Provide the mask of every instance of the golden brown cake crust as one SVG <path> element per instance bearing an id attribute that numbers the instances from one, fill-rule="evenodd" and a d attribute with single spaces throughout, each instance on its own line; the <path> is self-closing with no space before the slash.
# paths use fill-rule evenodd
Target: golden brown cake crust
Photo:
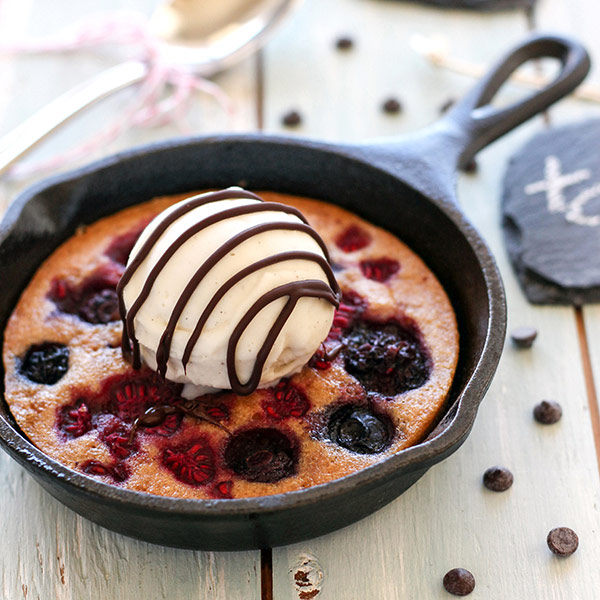
<path id="1" fill-rule="evenodd" d="M 391 321 L 416 323 L 429 354 L 431 373 L 423 385 L 391 397 L 370 393 L 345 369 L 342 351 L 325 370 L 309 366 L 291 378 L 291 384 L 308 398 L 310 410 L 299 418 L 274 419 L 265 409 L 270 391 L 258 390 L 246 398 L 224 393 L 219 399 L 228 407 L 228 417 L 220 424 L 230 432 L 257 427 L 273 427 L 285 433 L 296 443 L 297 473 L 274 482 L 248 481 L 232 472 L 222 458 L 229 436 L 226 430 L 188 416 L 172 436 L 149 435 L 139 428 L 134 451 L 126 458 L 127 476 L 117 478 L 97 472 L 96 477 L 123 487 L 159 495 L 192 498 L 260 496 L 305 488 L 347 475 L 419 442 L 431 429 L 450 389 L 458 357 L 458 331 L 452 307 L 441 285 L 419 257 L 393 235 L 336 206 L 314 200 L 266 192 L 258 192 L 267 201 L 279 201 L 299 208 L 326 242 L 334 264 L 338 266 L 337 279 L 343 291 L 357 295 L 366 301 L 363 318 L 378 323 Z M 115 459 L 96 425 L 78 437 L 67 436 L 57 425 L 62 407 L 76 405 L 78 399 L 98 395 L 106 378 L 133 371 L 120 352 L 122 323 L 94 324 L 58 310 L 55 302 L 49 298 L 49 290 L 57 279 L 75 287 L 102 268 L 113 269 L 113 261 L 105 253 L 113 240 L 138 228 L 169 205 L 190 195 L 161 198 L 121 211 L 77 232 L 42 264 L 21 297 L 5 329 L 3 354 L 7 403 L 21 429 L 44 453 L 79 472 L 90 461 L 114 465 Z M 355 453 L 330 441 L 323 423 L 332 408 L 347 402 L 372 405 L 389 415 L 396 432 L 387 450 L 373 454 Z M 209 484 L 190 485 L 175 477 L 163 461 L 165 447 L 181 447 L 194 440 L 205 440 L 213 454 L 213 474 Z M 69 347 L 69 369 L 53 386 L 30 381 L 19 372 L 19 366 L 30 346 L 50 341 Z M 360 261 L 388 258 L 398 262 L 400 268 L 383 283 L 366 277 Z M 338 246 L 340 237 L 354 225 L 371 239 L 365 247 L 348 252 Z"/>

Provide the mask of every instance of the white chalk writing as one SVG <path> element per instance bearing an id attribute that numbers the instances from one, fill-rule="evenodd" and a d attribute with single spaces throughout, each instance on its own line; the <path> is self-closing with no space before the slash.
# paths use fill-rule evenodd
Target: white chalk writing
<path id="1" fill-rule="evenodd" d="M 569 201 L 565 198 L 564 189 L 590 179 L 592 174 L 589 169 L 581 169 L 568 174 L 562 174 L 562 167 L 560 159 L 556 156 L 550 155 L 545 159 L 544 179 L 525 186 L 525 193 L 530 196 L 545 191 L 548 211 L 552 213 L 565 213 L 565 219 L 574 224 L 585 226 L 600 226 L 600 215 L 588 215 L 584 214 L 584 208 L 587 203 L 595 198 L 600 197 L 600 183 L 592 185 L 579 193 L 573 200 Z"/>

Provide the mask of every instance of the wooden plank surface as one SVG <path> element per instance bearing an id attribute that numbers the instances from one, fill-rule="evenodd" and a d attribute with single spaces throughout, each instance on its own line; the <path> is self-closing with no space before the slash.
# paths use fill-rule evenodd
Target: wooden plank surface
<path id="1" fill-rule="evenodd" d="M 219 553 L 182 551 L 139 542 L 105 530 L 76 515 L 47 494 L 6 453 L 0 452 L 0 528 L 3 540 L 0 552 L 0 597 L 4 600 L 30 599 L 129 600 L 133 598 L 181 600 L 197 599 L 248 600 L 260 598 L 260 552 Z M 0 75 L 3 83 L 0 92 L 0 134 L 8 131 L 34 111 L 76 83 L 117 62 L 115 52 L 102 55 L 89 52 L 74 54 L 68 58 L 57 56 L 24 57 L 0 61 Z M 47 34 L 96 11 L 121 7 L 119 1 L 93 0 L 74 2 L 66 0 L 3 0 L 0 4 L 0 26 L 3 30 L 3 41 L 14 36 Z M 234 123 L 228 123 L 223 113 L 210 98 L 196 96 L 190 115 L 191 129 L 196 132 L 256 127 L 256 96 L 255 59 L 250 60 L 216 79 L 238 106 Z M 125 106 L 136 90 L 128 90 L 85 113 L 43 144 L 28 160 L 41 159 L 66 150 L 95 133 L 98 125 L 105 126 Z M 150 129 L 128 131 L 105 147 L 84 158 L 85 162 L 125 147 L 178 135 L 180 131 L 174 124 Z M 35 178 L 22 180 L 0 180 L 0 213 L 16 193 Z M 149 0 L 127 2 L 130 9 L 148 10 L 156 3 Z"/>
<path id="2" fill-rule="evenodd" d="M 544 124 L 540 118 L 481 153 L 479 174 L 460 178 L 459 195 L 467 214 L 489 242 L 503 272 L 509 304 L 509 327 L 529 323 L 540 329 L 539 339 L 530 351 L 519 351 L 508 345 L 473 432 L 461 451 L 434 469 L 397 501 L 360 523 L 323 538 L 272 551 L 274 600 L 302 598 L 293 580 L 297 570 L 308 570 L 318 585 L 317 600 L 393 599 L 424 600 L 449 597 L 441 588 L 441 578 L 450 567 L 463 566 L 474 572 L 478 588 L 469 598 L 501 599 L 516 598 L 594 600 L 600 586 L 598 525 L 599 480 L 589 404 L 575 314 L 570 308 L 535 308 L 526 303 L 508 266 L 499 229 L 499 194 L 504 166 L 510 154 Z M 516 12 L 484 16 L 374 0 L 307 0 L 295 19 L 286 25 L 264 52 L 264 120 L 267 131 L 290 133 L 280 125 L 281 115 L 296 107 L 305 119 L 295 133 L 335 141 L 356 141 L 377 136 L 391 136 L 422 127 L 436 118 L 439 106 L 449 97 L 462 96 L 473 80 L 433 67 L 410 49 L 414 35 L 444 37 L 452 55 L 483 64 L 491 61 L 524 35 L 528 25 L 524 15 Z M 157 598 L 251 599 L 260 597 L 260 564 L 258 552 L 226 554 L 179 551 L 137 542 L 106 531 L 69 512 L 41 489 L 3 453 L 0 457 L 0 527 L 5 537 L 0 557 L 2 598 Z M 115 62 L 115 54 L 79 53 L 67 62 L 59 57 L 32 57 L 0 62 L 0 135 L 71 85 Z M 45 0 L 3 0 L 0 4 L 0 27 L 6 35 L 41 34 L 93 11 L 118 6 L 118 2 L 54 0 L 51 9 Z M 256 71 L 253 59 L 217 79 L 239 106 L 234 122 L 229 124 L 210 99 L 196 98 L 191 125 L 194 131 L 256 128 Z M 596 0 L 540 0 L 538 20 L 544 27 L 580 33 L 600 61 L 600 47 L 595 30 Z M 49 141 L 30 158 L 42 158 L 69 147 L 124 105 L 132 89 L 90 111 Z M 547 530 L 559 525 L 571 526 L 580 535 L 581 549 L 569 560 L 558 560 L 545 548 Z M 149 130 L 131 130 L 87 159 L 136 144 L 178 134 L 173 125 Z M 600 380 L 600 308 L 585 308 L 584 321 L 596 385 Z M 481 474 L 492 464 L 506 464 L 515 474 L 515 486 L 502 495 L 481 488 Z M 564 407 L 563 421 L 549 428 L 535 424 L 530 416 L 533 404 L 546 397 L 558 399 Z M 598 114 L 596 106 L 570 101 L 551 111 L 554 120 Z M 0 181 L 0 210 L 28 181 Z M 405 105 L 401 115 L 385 116 L 378 107 L 392 94 Z M 356 48 L 344 53 L 334 50 L 335 38 L 344 33 L 355 38 Z M 152 0 L 133 0 L 127 7 L 148 11 Z"/>
<path id="3" fill-rule="evenodd" d="M 536 15 L 536 21 L 540 28 L 565 31 L 577 36 L 586 46 L 594 58 L 591 72 L 586 81 L 600 90 L 600 38 L 597 34 L 597 25 L 600 21 L 600 4 L 594 0 L 542 0 Z M 600 457 L 600 417 L 598 409 L 598 402 L 600 398 L 600 305 L 591 305 L 583 308 L 582 312 L 583 316 L 582 324 L 586 344 L 589 351 L 588 362 L 589 366 L 588 377 L 588 396 L 590 404 L 590 417 L 595 422 L 596 432 L 597 452 Z M 557 124 L 589 118 L 600 118 L 600 104 L 586 104 L 572 101 L 551 111 L 552 121 Z"/>
<path id="4" fill-rule="evenodd" d="M 496 377 L 469 440 L 457 454 L 435 468 L 398 500 L 366 520 L 329 536 L 273 551 L 274 597 L 279 600 L 299 599 L 308 588 L 295 586 L 294 574 L 308 570 L 318 583 L 318 600 L 375 598 L 383 600 L 448 598 L 440 583 L 446 570 L 460 565 L 474 572 L 478 589 L 469 597 L 491 599 L 521 598 L 592 599 L 600 583 L 597 567 L 600 551 L 597 529 L 598 473 L 573 309 L 532 307 L 524 300 L 507 262 L 499 228 L 500 183 L 508 156 L 543 124 L 539 118 L 481 154 L 479 175 L 462 177 L 459 187 L 461 202 L 473 222 L 488 240 L 503 272 L 508 297 L 509 328 L 526 323 L 537 327 L 541 334 L 533 349 L 521 352 L 508 345 Z M 435 118 L 437 108 L 447 96 L 463 95 L 471 81 L 428 66 L 410 51 L 411 35 L 444 34 L 454 55 L 481 63 L 496 57 L 526 33 L 526 17 L 518 13 L 490 16 L 435 11 L 399 3 L 357 3 L 329 0 L 317 4 L 328 18 L 315 21 L 316 2 L 307 2 L 300 17 L 266 52 L 265 98 L 267 127 L 278 131 L 280 114 L 293 105 L 307 117 L 300 133 L 322 138 L 353 141 L 377 135 L 391 135 L 422 126 Z M 551 527 L 569 525 L 581 535 L 581 550 L 569 560 L 559 561 L 548 552 L 544 539 Z M 480 485 L 484 469 L 495 464 L 508 466 L 515 474 L 515 486 L 502 495 L 489 492 Z M 564 421 L 552 427 L 537 426 L 530 415 L 534 404 L 546 397 L 559 399 L 565 409 Z M 382 98 L 393 92 L 407 107 L 399 117 L 386 117 L 377 111 Z M 337 34 L 348 32 L 357 37 L 357 49 L 341 55 L 330 49 Z"/>

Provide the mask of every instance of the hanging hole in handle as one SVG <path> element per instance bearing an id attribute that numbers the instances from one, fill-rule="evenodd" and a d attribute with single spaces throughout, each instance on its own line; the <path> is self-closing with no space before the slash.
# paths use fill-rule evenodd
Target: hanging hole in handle
<path id="1" fill-rule="evenodd" d="M 501 110 L 514 104 L 525 100 L 532 95 L 534 91 L 544 87 L 557 78 L 562 66 L 560 59 L 552 57 L 543 57 L 541 58 L 534 58 L 527 61 L 520 66 L 506 83 L 502 85 L 498 91 L 487 105 L 497 110 Z"/>
<path id="2" fill-rule="evenodd" d="M 462 148 L 457 163 L 460 169 L 471 161 L 476 153 L 481 149 L 535 115 L 544 111 L 555 102 L 574 90 L 585 77 L 590 69 L 590 58 L 584 47 L 578 41 L 555 35 L 546 35 L 536 34 L 517 47 L 492 68 L 489 72 L 455 108 L 448 113 L 446 122 L 457 131 L 462 133 Z M 493 103 L 498 93 L 504 90 L 504 85 L 523 65 L 536 64 L 534 61 L 555 58 L 560 63 L 560 67 L 554 79 L 534 82 L 533 90 L 517 100 L 513 100 L 501 108 L 497 108 Z M 498 98 L 506 98 L 502 94 Z"/>

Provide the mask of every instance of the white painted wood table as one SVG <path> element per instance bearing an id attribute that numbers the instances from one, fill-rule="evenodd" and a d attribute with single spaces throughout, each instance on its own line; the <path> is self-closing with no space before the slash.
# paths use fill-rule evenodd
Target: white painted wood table
<path id="1" fill-rule="evenodd" d="M 460 565 L 474 572 L 477 584 L 473 600 L 540 599 L 593 600 L 600 598 L 600 513 L 598 386 L 600 382 L 600 308 L 533 307 L 526 302 L 508 264 L 499 229 L 500 183 L 508 158 L 530 135 L 548 125 L 539 117 L 481 153 L 477 174 L 460 177 L 458 193 L 465 211 L 490 244 L 500 266 L 508 292 L 509 328 L 524 324 L 536 326 L 540 334 L 532 350 L 519 351 L 507 344 L 498 372 L 469 439 L 455 455 L 434 468 L 404 495 L 371 517 L 334 534 L 269 552 L 220 553 L 179 551 L 138 542 L 104 530 L 69 511 L 43 491 L 7 455 L 0 456 L 0 595 L 4 600 L 27 599 L 256 599 L 295 600 L 303 597 L 293 582 L 298 566 L 310 559 L 314 577 L 322 575 L 317 600 L 426 600 L 449 597 L 440 584 L 445 571 Z M 192 132 L 263 129 L 337 141 L 355 141 L 377 136 L 392 136 L 430 124 L 447 98 L 463 95 L 473 80 L 431 65 L 410 48 L 414 34 L 444 36 L 453 56 L 486 66 L 534 27 L 579 35 L 600 62 L 600 6 L 596 0 L 540 0 L 533 15 L 518 11 L 489 15 L 431 9 L 408 3 L 377 0 L 307 0 L 262 53 L 215 79 L 234 101 L 238 110 L 230 123 L 212 100 L 198 96 L 189 119 Z M 86 52 L 67 55 L 0 58 L 0 133 L 4 133 L 73 84 L 118 60 L 117 54 Z M 1 0 L 0 5 L 0 37 L 3 41 L 53 32 L 94 11 L 120 7 L 118 0 Z M 53 156 L 87 137 L 124 105 L 132 90 L 123 92 L 86 113 L 46 142 L 30 159 Z M 557 559 L 547 550 L 545 538 L 551 527 L 571 526 L 580 536 L 580 548 L 570 559 Z M 126 132 L 89 159 L 132 145 L 179 134 L 173 125 Z M 507 493 L 493 494 L 481 486 L 482 471 L 496 463 L 511 468 L 516 482 Z M 550 111 L 550 121 L 556 124 L 600 114 L 600 106 L 570 99 Z M 559 424 L 546 428 L 533 422 L 531 408 L 544 397 L 560 401 L 565 413 Z M 0 179 L 0 211 L 31 180 Z M 303 115 L 303 124 L 292 132 L 281 127 L 281 115 L 293 107 Z M 390 95 L 401 99 L 405 109 L 397 116 L 384 115 L 379 106 Z M 344 33 L 356 40 L 354 49 L 341 53 L 334 48 L 335 39 Z M 130 0 L 127 7 L 149 13 L 156 1 Z M 588 81 L 600 86 L 600 68 L 595 67 Z"/>

